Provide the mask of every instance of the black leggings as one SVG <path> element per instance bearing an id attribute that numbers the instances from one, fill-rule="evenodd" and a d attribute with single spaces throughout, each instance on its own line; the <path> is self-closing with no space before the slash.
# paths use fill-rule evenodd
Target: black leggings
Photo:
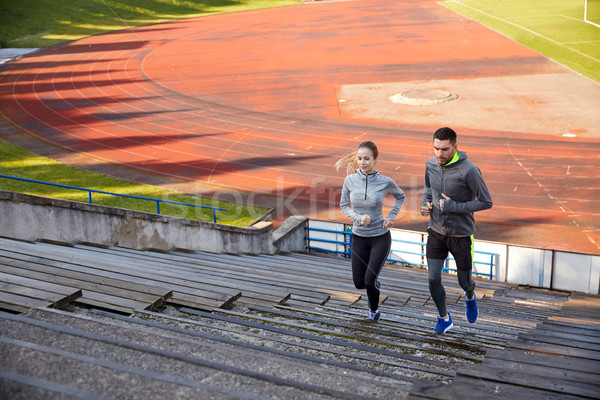
<path id="1" fill-rule="evenodd" d="M 447 315 L 446 298 L 446 293 L 442 283 L 442 271 L 445 260 L 427 258 L 428 270 L 429 288 L 431 296 L 438 310 L 439 316 L 443 317 Z M 476 285 L 472 278 L 472 269 L 467 270 L 457 270 L 457 276 L 459 284 L 469 299 L 473 296 L 475 287 Z"/>
<path id="2" fill-rule="evenodd" d="M 378 307 L 380 295 L 380 290 L 375 287 L 378 276 L 386 260 L 391 247 L 391 235 L 389 231 L 382 235 L 374 237 L 363 237 L 355 235 L 352 236 L 351 254 L 353 282 L 357 289 L 366 289 L 368 298 L 369 308 L 372 311 L 376 311 Z"/>

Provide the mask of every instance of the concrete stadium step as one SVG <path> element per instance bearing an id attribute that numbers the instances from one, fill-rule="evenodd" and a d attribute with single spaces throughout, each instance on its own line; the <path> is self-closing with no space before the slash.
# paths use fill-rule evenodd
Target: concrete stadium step
<path id="1" fill-rule="evenodd" d="M 44 332 L 41 339 L 28 338 L 37 345 L 61 349 L 68 345 L 72 349 L 79 349 L 78 353 L 89 355 L 85 349 L 94 348 L 94 354 L 113 354 L 114 359 L 104 361 L 121 362 L 133 367 L 147 369 L 183 380 L 198 379 L 224 389 L 231 387 L 241 387 L 245 391 L 275 396 L 279 398 L 365 398 L 378 397 L 388 398 L 402 395 L 401 385 L 398 380 L 370 374 L 366 369 L 360 370 L 347 368 L 341 363 L 331 363 L 326 369 L 322 366 L 323 360 L 307 357 L 302 357 L 290 352 L 265 352 L 262 347 L 230 339 L 225 339 L 189 330 L 108 314 L 82 316 L 59 311 L 33 310 L 18 321 L 8 318 L 3 323 L 3 337 L 23 341 L 27 338 L 18 337 L 19 323 L 28 324 L 30 329 Z M 165 369 L 164 356 L 179 361 L 178 374 L 172 374 L 173 365 Z M 119 346 L 118 356 L 112 346 Z M 138 358 L 144 358 L 143 362 L 137 363 Z"/>

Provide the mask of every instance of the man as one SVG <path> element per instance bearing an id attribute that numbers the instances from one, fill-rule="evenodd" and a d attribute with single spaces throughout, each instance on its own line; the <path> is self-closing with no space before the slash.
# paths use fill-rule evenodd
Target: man
<path id="1" fill-rule="evenodd" d="M 435 156 L 426 161 L 425 184 L 421 207 L 421 215 L 430 217 L 426 250 L 430 293 L 439 313 L 435 332 L 444 333 L 454 326 L 446 307 L 446 295 L 442 282 L 442 267 L 450 251 L 456 263 L 459 284 L 465 292 L 466 318 L 470 323 L 474 323 L 478 316 L 475 293 L 475 283 L 472 278 L 473 256 L 473 235 L 475 231 L 474 212 L 491 208 L 493 204 L 488 189 L 478 168 L 468 160 L 465 152 L 458 151 L 457 136 L 454 130 L 446 127 L 437 130 L 433 136 L 433 147 Z"/>

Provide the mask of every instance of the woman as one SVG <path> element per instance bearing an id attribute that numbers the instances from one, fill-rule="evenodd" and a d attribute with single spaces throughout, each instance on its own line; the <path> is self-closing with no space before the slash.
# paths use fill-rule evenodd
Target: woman
<path id="1" fill-rule="evenodd" d="M 391 235 L 389 230 L 393 225 L 393 221 L 403 205 L 405 198 L 405 194 L 391 178 L 380 174 L 374 169 L 378 156 L 377 146 L 372 141 L 365 141 L 359 145 L 357 151 L 350 154 L 339 160 L 336 164 L 337 171 L 342 165 L 346 165 L 349 174 L 345 179 L 343 186 L 340 203 L 341 211 L 353 221 L 351 256 L 352 271 L 354 284 L 357 289 L 366 289 L 368 298 L 369 310 L 369 318 L 373 321 L 378 322 L 381 315 L 378 309 L 381 283 L 378 277 L 386 260 L 391 247 Z M 386 194 L 392 195 L 396 199 L 392 208 L 385 218 L 382 211 L 383 201 Z"/>

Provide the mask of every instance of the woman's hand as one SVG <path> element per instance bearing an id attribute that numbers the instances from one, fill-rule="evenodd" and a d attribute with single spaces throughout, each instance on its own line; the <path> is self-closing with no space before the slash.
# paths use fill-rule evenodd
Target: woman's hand
<path id="1" fill-rule="evenodd" d="M 385 218 L 383 222 L 383 227 L 386 228 L 392 228 L 394 224 L 393 220 L 386 218 Z"/>
<path id="2" fill-rule="evenodd" d="M 361 216 L 360 221 L 361 225 L 369 225 L 371 221 L 371 219 L 369 215 L 365 214 Z"/>

